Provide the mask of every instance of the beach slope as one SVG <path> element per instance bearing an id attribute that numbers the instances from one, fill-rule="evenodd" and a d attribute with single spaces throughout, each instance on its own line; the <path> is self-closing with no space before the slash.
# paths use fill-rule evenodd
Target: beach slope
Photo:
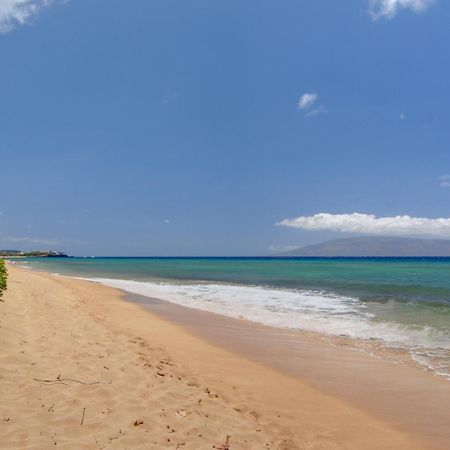
<path id="1" fill-rule="evenodd" d="M 120 291 L 87 282 L 9 267 L 9 287 L 0 306 L 0 449 L 97 449 L 106 448 L 129 449 L 265 449 L 423 449 L 431 447 L 354 407 L 310 387 L 300 379 L 288 376 L 215 346 L 123 299 Z"/>

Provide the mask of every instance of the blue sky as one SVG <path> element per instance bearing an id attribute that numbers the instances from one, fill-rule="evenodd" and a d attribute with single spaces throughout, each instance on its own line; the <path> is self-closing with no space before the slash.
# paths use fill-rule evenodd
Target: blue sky
<path id="1" fill-rule="evenodd" d="M 174 0 L 83 0 L 58 1 L 0 0 L 0 154 L 2 193 L 0 200 L 0 248 L 58 248 L 77 255 L 175 255 L 266 254 L 276 250 L 366 231 L 367 217 L 355 229 L 335 224 L 336 220 L 354 220 L 353 212 L 383 218 L 403 215 L 427 219 L 450 218 L 450 150 L 450 51 L 450 4 L 441 0 L 382 0 L 248 1 Z M 450 237 L 450 223 L 420 222 L 421 231 L 409 226 L 383 229 L 406 235 L 424 235 Z M 323 212 L 331 215 L 334 224 L 305 228 L 296 218 L 312 219 Z"/>

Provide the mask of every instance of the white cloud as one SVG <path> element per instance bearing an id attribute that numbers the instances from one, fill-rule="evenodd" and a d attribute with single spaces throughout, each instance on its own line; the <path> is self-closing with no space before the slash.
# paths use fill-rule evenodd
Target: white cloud
<path id="1" fill-rule="evenodd" d="M 400 10 L 404 9 L 408 9 L 418 13 L 422 12 L 432 5 L 435 0 L 369 0 L 369 11 L 373 19 L 377 20 L 381 18 L 392 19 Z"/>
<path id="2" fill-rule="evenodd" d="M 284 219 L 276 224 L 300 229 L 317 231 L 322 230 L 364 234 L 380 235 L 433 236 L 445 237 L 450 238 L 450 218 L 440 218 L 432 219 L 428 218 L 412 217 L 407 215 L 388 217 L 377 217 L 374 215 L 356 213 L 350 214 L 335 214 L 322 213 L 312 216 L 303 216 L 292 219 Z"/>
<path id="3" fill-rule="evenodd" d="M 315 93 L 304 93 L 299 99 L 298 104 L 298 108 L 302 110 L 307 110 L 311 108 L 316 101 L 318 97 L 319 96 Z"/>
<path id="4" fill-rule="evenodd" d="M 440 185 L 442 188 L 446 188 L 450 187 L 450 175 L 448 174 L 444 175 L 443 174 L 440 178 L 439 176 Z"/>
<path id="5" fill-rule="evenodd" d="M 48 7 L 59 1 L 57 0 L 0 0 L 0 33 L 5 33 L 10 31 L 17 26 L 23 25 L 30 21 L 38 12 L 44 8 Z"/>

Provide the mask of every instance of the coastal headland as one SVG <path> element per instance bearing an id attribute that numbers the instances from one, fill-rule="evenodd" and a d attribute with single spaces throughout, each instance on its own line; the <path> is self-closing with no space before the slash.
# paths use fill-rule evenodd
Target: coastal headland
<path id="1" fill-rule="evenodd" d="M 405 450 L 443 448 L 447 444 L 441 436 L 434 437 L 401 428 L 394 422 L 379 417 L 371 411 L 318 388 L 299 376 L 282 372 L 192 333 L 186 328 L 142 308 L 139 304 L 125 301 L 123 292 L 99 284 L 16 268 L 9 265 L 8 287 L 0 307 L 0 448 L 9 449 L 95 449 L 106 448 L 129 449 L 219 449 L 223 450 L 258 449 L 388 449 Z M 316 364 L 312 358 L 307 364 Z"/>

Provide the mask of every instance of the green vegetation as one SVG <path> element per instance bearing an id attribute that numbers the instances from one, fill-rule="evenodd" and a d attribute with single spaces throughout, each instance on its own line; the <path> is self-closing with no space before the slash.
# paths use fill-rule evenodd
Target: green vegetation
<path id="1" fill-rule="evenodd" d="M 0 298 L 1 298 L 3 291 L 6 290 L 7 284 L 7 270 L 5 262 L 3 259 L 0 259 Z"/>

